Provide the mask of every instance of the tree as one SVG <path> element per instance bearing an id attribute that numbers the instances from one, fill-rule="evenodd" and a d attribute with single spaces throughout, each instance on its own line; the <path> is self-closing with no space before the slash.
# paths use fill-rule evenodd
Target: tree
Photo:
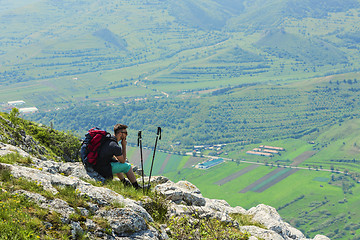
<path id="1" fill-rule="evenodd" d="M 13 124 L 17 124 L 18 120 L 19 113 L 19 109 L 15 108 L 13 108 L 10 113 L 10 117 L 9 115 L 10 120 Z"/>

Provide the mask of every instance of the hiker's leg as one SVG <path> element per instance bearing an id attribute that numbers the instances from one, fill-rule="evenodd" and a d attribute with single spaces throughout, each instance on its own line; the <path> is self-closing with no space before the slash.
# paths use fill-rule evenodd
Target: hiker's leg
<path id="1" fill-rule="evenodd" d="M 131 165 L 129 163 L 111 162 L 112 172 L 112 173 L 117 175 L 120 180 L 123 181 L 125 180 L 124 174 L 122 173 L 126 173 L 127 175 L 127 172 L 132 171 Z M 132 180 L 128 177 L 130 181 Z M 135 179 L 135 176 L 134 177 Z"/>
<path id="2" fill-rule="evenodd" d="M 112 162 L 111 165 L 113 174 L 117 174 L 118 177 L 120 178 L 118 174 L 123 173 L 126 173 L 127 178 L 129 179 L 133 187 L 134 187 L 137 189 L 141 188 L 137 182 L 136 178 L 132 169 L 131 165 L 128 163 Z M 121 181 L 125 181 L 125 179 L 121 179 Z"/>
<path id="3" fill-rule="evenodd" d="M 127 178 L 129 179 L 131 183 L 135 183 L 136 182 L 136 178 L 133 172 L 132 167 L 130 169 L 126 174 Z"/>
<path id="4" fill-rule="evenodd" d="M 125 179 L 124 175 L 122 174 L 124 173 L 116 173 L 117 177 L 121 180 Z"/>

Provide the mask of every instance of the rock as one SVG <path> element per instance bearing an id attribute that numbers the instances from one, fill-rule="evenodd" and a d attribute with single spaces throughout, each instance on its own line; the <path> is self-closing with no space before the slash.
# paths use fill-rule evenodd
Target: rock
<path id="1" fill-rule="evenodd" d="M 301 239 L 305 238 L 304 234 L 300 231 L 292 227 L 287 223 L 285 223 L 277 212 L 275 208 L 262 204 L 259 205 L 248 210 L 246 214 L 248 215 L 252 215 L 253 216 L 253 220 L 258 222 L 262 224 L 269 229 L 274 231 L 280 235 L 285 239 Z"/>
<path id="2" fill-rule="evenodd" d="M 238 206 L 234 208 L 229 205 L 225 200 L 211 199 L 205 198 L 206 202 L 206 204 L 205 206 L 210 208 L 216 211 L 219 211 L 224 212 L 228 214 L 246 214 L 246 210 L 243 208 L 239 206 Z"/>
<path id="3" fill-rule="evenodd" d="M 331 239 L 323 235 L 317 235 L 312 239 L 315 240 L 329 240 Z"/>
<path id="4" fill-rule="evenodd" d="M 86 228 L 91 231 L 96 229 L 97 227 L 95 223 L 96 222 L 94 222 L 90 219 L 86 219 L 85 224 Z"/>
<path id="5" fill-rule="evenodd" d="M 271 240 L 284 240 L 284 238 L 274 231 L 260 228 L 256 226 L 240 226 L 239 228 L 241 232 L 247 232 L 251 234 L 251 236 L 253 236 L 258 237 L 255 239 L 262 238 L 260 239 Z"/>
<path id="6" fill-rule="evenodd" d="M 21 148 L 8 144 L 1 143 L 0 152 L 0 156 L 4 156 L 11 153 L 18 153 L 23 157 L 31 157 L 30 154 L 21 149 Z"/>
<path id="7" fill-rule="evenodd" d="M 177 183 L 174 183 L 170 181 L 167 182 L 159 185 L 155 187 L 155 191 L 157 191 L 164 195 L 167 199 L 179 204 L 183 202 L 187 204 L 188 205 L 201 206 L 205 206 L 206 201 L 205 200 L 202 196 L 199 189 L 194 185 L 189 182 L 185 181 L 181 181 Z"/>
<path id="8" fill-rule="evenodd" d="M 72 228 L 71 232 L 73 239 L 77 239 L 78 236 L 83 234 L 84 232 L 80 224 L 81 223 L 75 222 L 71 222 L 71 230 Z"/>
<path id="9" fill-rule="evenodd" d="M 81 215 L 86 217 L 89 216 L 90 213 L 89 212 L 86 208 L 80 207 L 77 208 L 81 211 L 80 212 Z"/>
<path id="10" fill-rule="evenodd" d="M 25 196 L 36 203 L 42 208 L 57 212 L 58 213 L 64 217 L 69 218 L 70 215 L 75 213 L 74 209 L 68 205 L 68 203 L 60 199 L 55 198 L 54 200 L 47 199 L 41 195 L 36 193 L 32 193 L 24 190 L 20 190 L 13 193 L 17 194 L 21 194 Z"/>
<path id="11" fill-rule="evenodd" d="M 152 186 L 162 184 L 167 182 L 170 180 L 166 177 L 162 176 L 153 176 L 152 178 L 151 176 L 151 181 L 150 183 Z M 147 184 L 148 184 L 149 180 L 149 177 L 145 176 L 144 179 L 144 183 Z M 142 183 L 142 180 L 140 180 L 138 181 Z"/>
<path id="12" fill-rule="evenodd" d="M 143 218 L 138 214 L 134 211 L 130 209 L 122 209 L 116 208 L 118 209 L 112 209 L 111 211 L 107 211 L 103 210 L 98 211 L 98 214 L 104 218 L 107 219 L 111 227 L 115 232 L 116 234 L 120 235 L 126 233 L 132 233 L 140 231 L 143 231 L 148 229 L 145 219 Z"/>

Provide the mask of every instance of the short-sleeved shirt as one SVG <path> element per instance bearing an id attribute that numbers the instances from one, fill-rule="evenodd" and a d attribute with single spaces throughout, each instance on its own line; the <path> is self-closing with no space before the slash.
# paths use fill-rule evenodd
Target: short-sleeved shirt
<path id="1" fill-rule="evenodd" d="M 104 142 L 99 151 L 99 154 L 97 160 L 97 164 L 93 167 L 95 171 L 96 171 L 105 178 L 112 178 L 113 176 L 111 164 L 111 162 L 118 162 L 112 157 L 115 156 L 121 156 L 122 154 L 122 149 L 117 142 L 115 137 L 113 136 L 112 135 L 113 140 L 108 140 Z"/>

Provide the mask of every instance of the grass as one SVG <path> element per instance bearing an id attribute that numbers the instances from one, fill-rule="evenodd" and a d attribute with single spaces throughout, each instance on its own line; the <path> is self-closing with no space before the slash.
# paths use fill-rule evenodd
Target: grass
<path id="1" fill-rule="evenodd" d="M 35 183 L 27 181 L 23 179 L 17 179 L 13 178 L 8 170 L 4 169 L 0 169 L 0 176 L 2 184 L 0 194 L 1 201 L 0 202 L 1 214 L 0 218 L 1 236 L 4 239 L 50 239 L 54 238 L 69 239 L 70 226 L 62 223 L 58 214 L 42 209 L 34 203 L 27 200 L 24 196 L 11 194 L 13 190 L 25 189 L 28 191 L 39 193 L 49 198 L 52 197 L 51 193 L 45 192 L 43 188 Z M 50 222 L 52 227 L 49 229 L 42 223 L 45 222 Z"/>
<path id="2" fill-rule="evenodd" d="M 21 156 L 18 152 L 14 152 L 16 153 L 11 153 L 4 156 L 0 156 L 0 162 L 2 163 L 11 164 L 18 163 L 23 165 L 27 165 L 27 166 L 31 164 L 32 162 L 30 156 L 26 157 Z"/>
<path id="3" fill-rule="evenodd" d="M 91 213 L 88 203 L 94 201 L 86 196 L 81 196 L 73 187 L 67 186 L 57 186 L 58 193 L 56 195 L 44 190 L 40 184 L 26 180 L 22 178 L 14 178 L 9 170 L 5 168 L 0 168 L 0 178 L 1 182 L 0 189 L 0 219 L 1 235 L 2 239 L 71 239 L 70 225 L 66 224 L 61 221 L 61 216 L 55 212 L 51 212 L 48 210 L 42 209 L 34 203 L 28 200 L 22 195 L 15 195 L 12 191 L 26 189 L 26 191 L 37 193 L 49 199 L 59 198 L 67 202 L 69 206 L 75 209 L 75 213 L 70 215 L 70 220 L 78 222 L 84 222 L 87 218 L 82 216 L 78 208 L 81 207 L 88 209 Z M 145 197 L 141 191 L 138 191 L 133 188 L 125 188 L 121 182 L 117 181 L 108 181 L 104 185 L 94 182 L 91 183 L 97 186 L 106 187 L 124 196 L 137 200 L 145 201 L 144 206 L 156 222 L 156 224 L 165 223 L 167 216 L 168 202 L 161 196 L 151 192 Z M 111 227 L 104 218 L 95 217 L 87 216 L 93 219 L 106 232 L 111 234 Z M 107 207 L 109 211 L 113 208 L 124 208 L 123 204 L 114 202 Z M 79 234 L 76 239 L 86 239 L 86 236 Z M 43 223 L 49 223 L 48 225 Z"/>

